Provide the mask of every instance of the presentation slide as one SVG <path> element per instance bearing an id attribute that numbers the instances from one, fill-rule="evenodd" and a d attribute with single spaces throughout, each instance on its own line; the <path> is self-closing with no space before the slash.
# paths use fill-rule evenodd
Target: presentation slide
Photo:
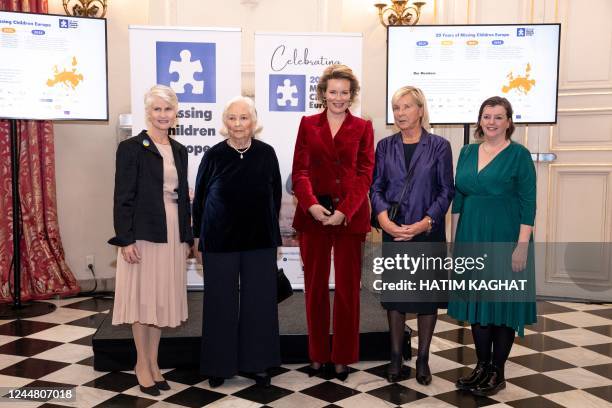
<path id="1" fill-rule="evenodd" d="M 388 34 L 387 124 L 393 124 L 391 98 L 396 89 L 406 85 L 412 85 L 422 89 L 427 99 L 431 124 L 468 124 L 477 122 L 479 105 L 487 98 L 496 95 L 508 98 L 514 109 L 514 122 L 519 123 L 556 123 L 559 53 L 560 24 L 543 24 L 533 25 L 522 24 L 518 25 L 464 25 L 442 26 L 389 26 Z"/>
<path id="2" fill-rule="evenodd" d="M 106 19 L 81 18 L 53 15 L 6 12 L 0 12 L 0 98 L 0 117 L 19 119 L 86 120 L 108 120 L 107 60 L 106 53 Z"/>

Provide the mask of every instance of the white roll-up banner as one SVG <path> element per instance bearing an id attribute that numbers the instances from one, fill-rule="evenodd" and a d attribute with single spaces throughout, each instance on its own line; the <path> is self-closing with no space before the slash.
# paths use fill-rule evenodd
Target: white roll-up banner
<path id="1" fill-rule="evenodd" d="M 188 176 L 190 188 L 193 190 L 199 164 L 204 153 L 209 148 L 224 138 L 218 133 L 222 125 L 222 110 L 227 101 L 241 93 L 241 30 L 236 28 L 165 27 L 129 26 L 131 76 L 131 106 L 133 121 L 132 132 L 134 136 L 147 127 L 144 109 L 144 93 L 154 85 L 159 84 L 169 86 L 176 92 L 179 100 L 178 124 L 172 131 L 176 140 L 186 146 L 189 154 L 189 165 Z M 203 285 L 201 268 L 189 263 L 188 274 L 188 287 L 199 287 Z"/>

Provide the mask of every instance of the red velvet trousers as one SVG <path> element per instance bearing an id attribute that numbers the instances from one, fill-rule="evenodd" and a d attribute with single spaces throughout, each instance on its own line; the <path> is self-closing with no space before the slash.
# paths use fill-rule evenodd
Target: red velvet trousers
<path id="1" fill-rule="evenodd" d="M 345 234 L 322 232 L 301 232 L 299 238 L 301 255 L 304 266 L 306 312 L 308 329 L 309 356 L 311 361 L 323 363 L 350 364 L 359 361 L 359 325 L 360 287 L 362 244 L 366 234 Z M 330 272 L 332 247 L 334 252 L 335 288 L 333 311 L 333 339 L 330 346 L 329 330 L 330 324 L 330 301 L 328 284 Z"/>

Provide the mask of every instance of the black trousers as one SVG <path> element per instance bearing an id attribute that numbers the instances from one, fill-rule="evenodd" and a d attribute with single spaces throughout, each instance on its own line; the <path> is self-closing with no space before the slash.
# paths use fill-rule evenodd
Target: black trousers
<path id="1" fill-rule="evenodd" d="M 268 248 L 248 251 L 221 253 L 203 253 L 204 281 L 204 296 L 200 370 L 203 375 L 230 378 L 239 371 L 257 373 L 271 367 L 280 366 L 280 346 L 277 301 L 277 248 Z"/>

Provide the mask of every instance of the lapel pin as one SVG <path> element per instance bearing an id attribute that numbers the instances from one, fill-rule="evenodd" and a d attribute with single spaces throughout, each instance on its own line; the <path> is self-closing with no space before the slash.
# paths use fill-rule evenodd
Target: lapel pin
<path id="1" fill-rule="evenodd" d="M 145 147 L 149 147 L 150 145 L 150 143 L 148 139 L 144 139 L 142 143 Z"/>

